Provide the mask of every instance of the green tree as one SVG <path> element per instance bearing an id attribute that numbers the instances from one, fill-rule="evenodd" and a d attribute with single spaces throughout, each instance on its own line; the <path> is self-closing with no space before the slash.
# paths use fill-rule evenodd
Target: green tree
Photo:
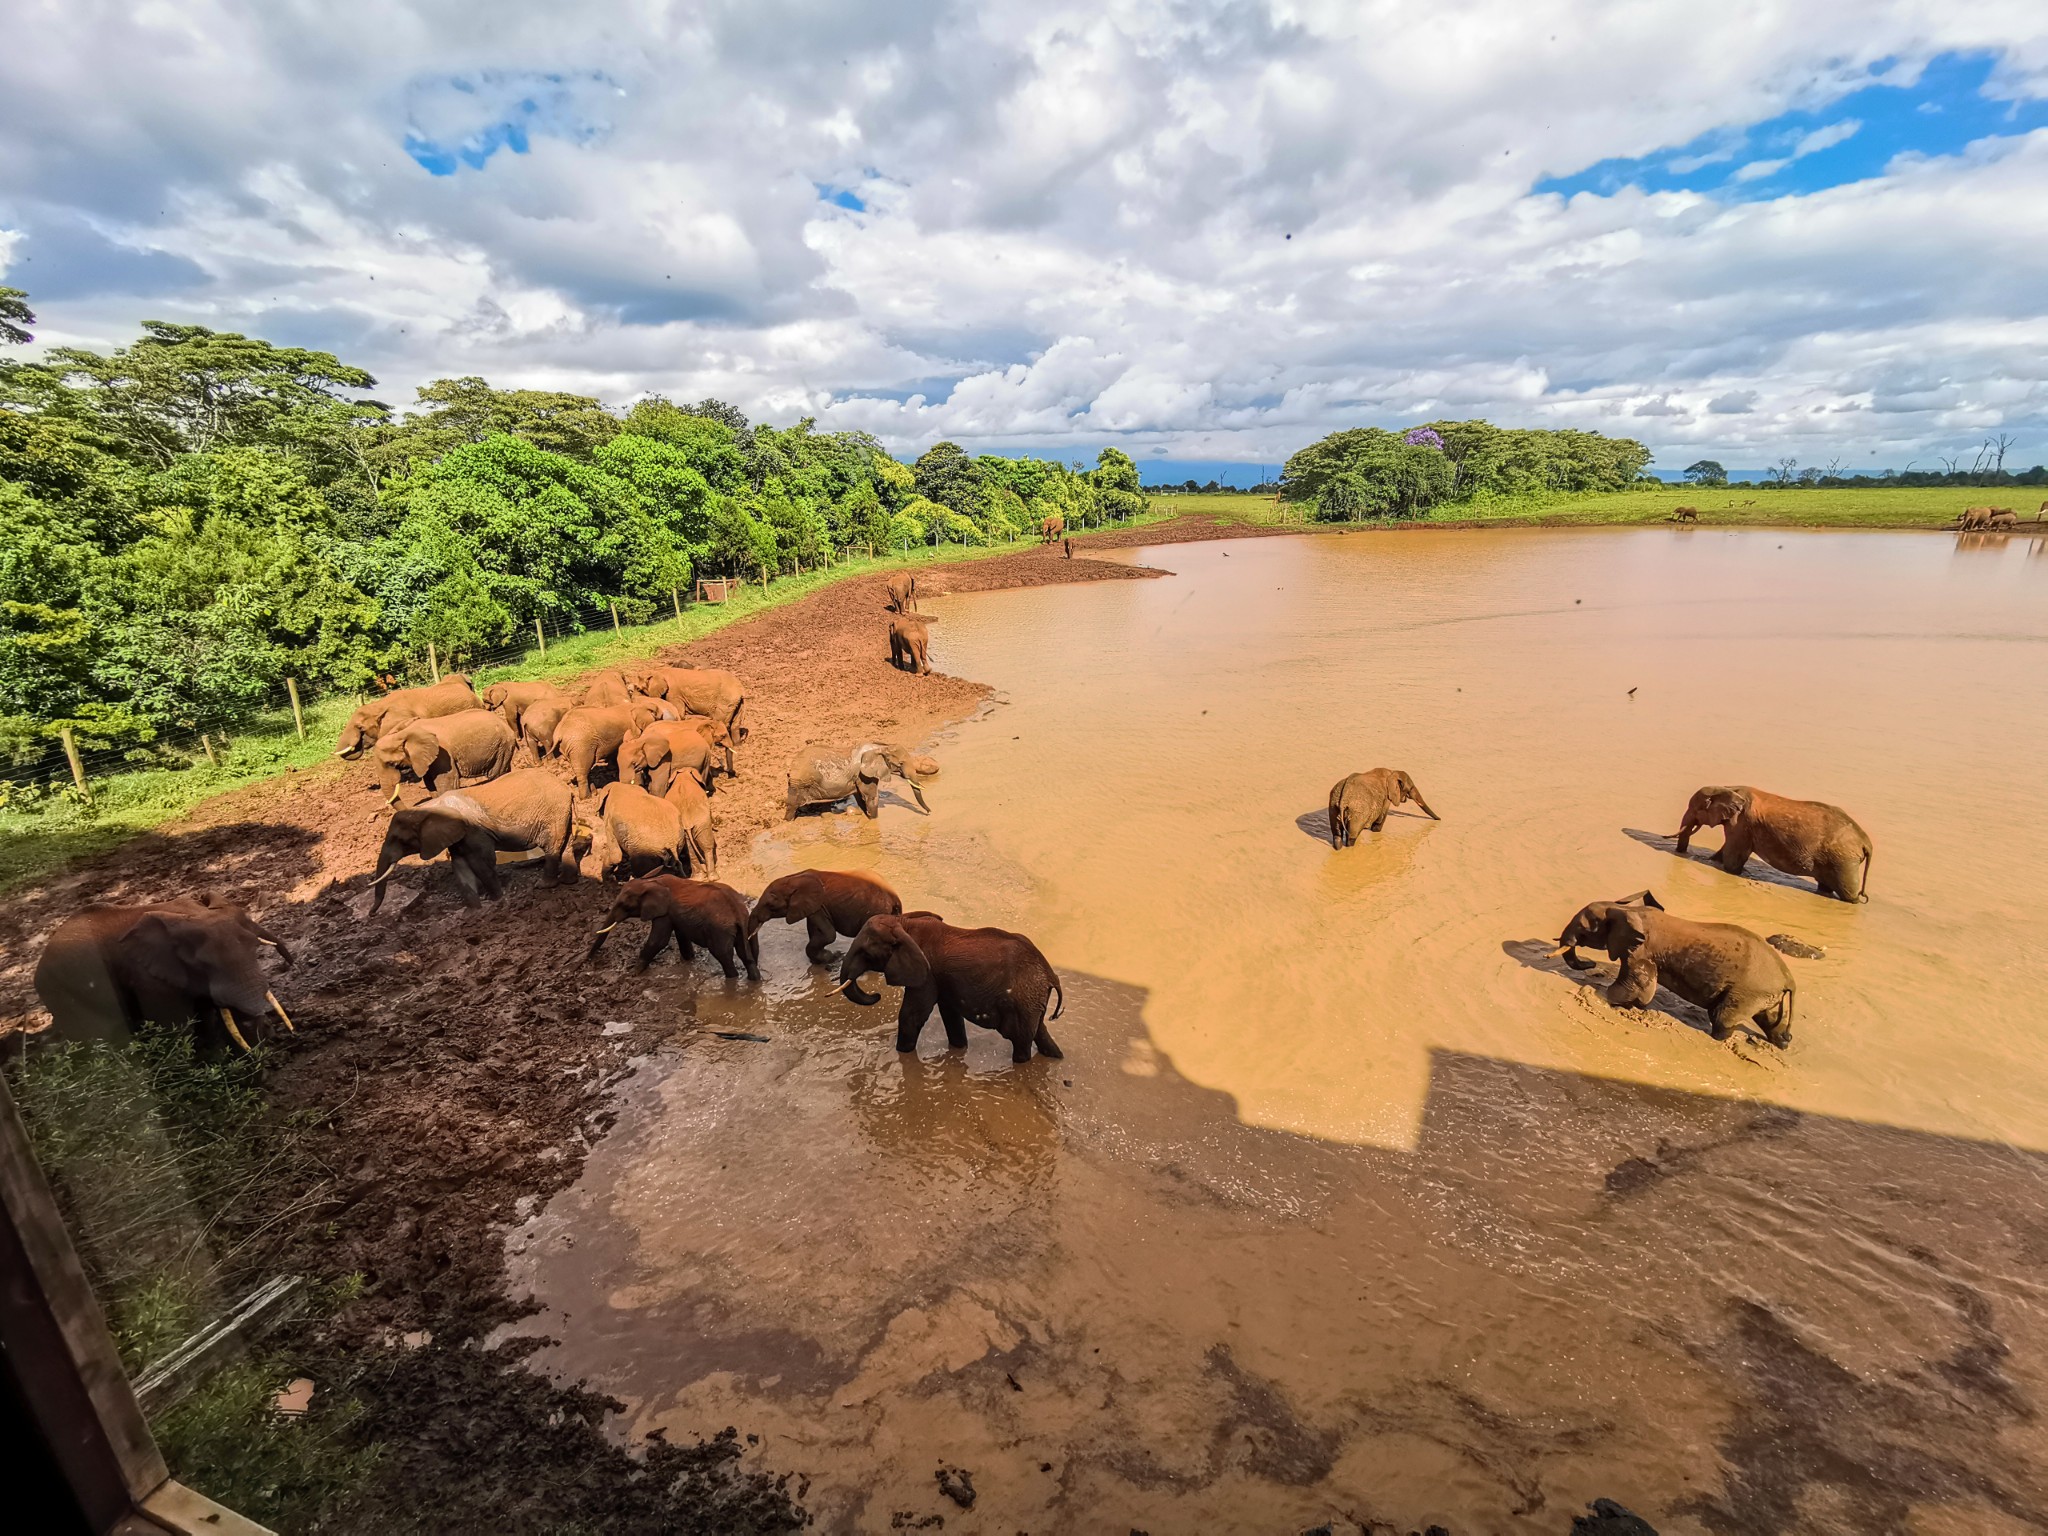
<path id="1" fill-rule="evenodd" d="M 1104 515 L 1122 520 L 1142 513 L 1148 504 L 1142 493 L 1140 477 L 1134 462 L 1128 455 L 1113 447 L 1101 449 L 1096 468 L 1090 473 L 1090 480 L 1097 492 Z"/>
<path id="2" fill-rule="evenodd" d="M 961 517 L 969 517 L 979 505 L 982 476 L 981 468 L 955 443 L 943 441 L 936 444 L 917 460 L 914 471 L 917 494 Z"/>
<path id="3" fill-rule="evenodd" d="M 1688 481 L 1700 485 L 1726 485 L 1728 477 L 1727 473 L 1720 462 L 1708 459 L 1702 459 L 1689 466 L 1683 473 Z"/>
<path id="4" fill-rule="evenodd" d="M 9 287 L 0 287 L 0 343 L 25 344 L 34 339 L 26 327 L 36 323 L 36 316 L 28 305 L 26 291 Z"/>

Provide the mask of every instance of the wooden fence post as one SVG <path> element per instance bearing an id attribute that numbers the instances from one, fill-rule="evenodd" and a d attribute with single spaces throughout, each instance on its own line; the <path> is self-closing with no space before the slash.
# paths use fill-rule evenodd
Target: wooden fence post
<path id="1" fill-rule="evenodd" d="M 621 633 L 620 618 L 615 600 L 608 600 L 615 634 Z"/>
<path id="2" fill-rule="evenodd" d="M 683 618 L 683 610 L 680 600 L 679 588 L 671 587 L 672 597 L 676 619 L 680 622 Z"/>
<path id="3" fill-rule="evenodd" d="M 534 622 L 539 649 L 539 654 L 544 658 L 546 654 L 546 643 L 543 622 L 540 616 L 536 615 Z"/>
<path id="4" fill-rule="evenodd" d="M 302 741 L 306 740 L 306 735 L 298 686 L 295 679 L 288 677 L 286 683 L 298 738 Z"/>
<path id="5" fill-rule="evenodd" d="M 208 733 L 202 733 L 200 740 L 204 754 L 210 765 L 218 766 L 218 760 L 210 740 Z"/>
<path id="6" fill-rule="evenodd" d="M 430 639 L 428 646 L 430 669 L 434 683 L 438 683 L 441 677 L 436 646 Z"/>
<path id="7" fill-rule="evenodd" d="M 61 737 L 75 785 L 84 799 L 90 803 L 91 794 L 85 775 L 81 757 L 76 744 L 73 731 L 69 726 L 61 728 Z"/>

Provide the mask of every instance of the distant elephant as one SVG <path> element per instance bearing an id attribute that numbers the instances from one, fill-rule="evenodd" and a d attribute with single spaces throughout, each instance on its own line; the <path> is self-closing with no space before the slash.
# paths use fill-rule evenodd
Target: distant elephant
<path id="1" fill-rule="evenodd" d="M 379 739 L 373 751 L 379 766 L 379 784 L 394 804 L 403 778 L 413 777 L 435 792 L 483 783 L 509 772 L 518 741 L 502 717 L 481 708 L 416 721 Z"/>
<path id="2" fill-rule="evenodd" d="M 1041 527 L 1041 543 L 1049 545 L 1062 539 L 1064 531 L 1064 520 L 1062 514 L 1053 514 L 1044 518 Z"/>
<path id="3" fill-rule="evenodd" d="M 862 975 L 879 970 L 888 983 L 904 988 L 896 1042 L 898 1052 L 912 1053 L 934 1006 L 940 1011 L 950 1049 L 966 1048 L 968 1022 L 995 1030 L 1011 1043 L 1013 1062 L 1029 1061 L 1034 1044 L 1044 1057 L 1063 1057 L 1046 1026 L 1063 1011 L 1063 991 L 1055 970 L 1027 937 L 995 928 L 958 929 L 929 913 L 872 916 L 861 928 L 840 965 L 840 990 L 857 1005 L 870 1006 L 880 1000 L 857 985 Z M 1045 1006 L 1056 996 L 1059 1000 L 1048 1017 Z"/>
<path id="4" fill-rule="evenodd" d="M 681 774 L 674 778 L 662 798 L 676 809 L 680 820 L 684 847 L 690 856 L 687 873 L 702 878 L 716 869 L 718 857 L 717 841 L 708 795 L 695 778 Z"/>
<path id="5" fill-rule="evenodd" d="M 1867 881 L 1874 846 L 1869 836 L 1843 809 L 1826 803 L 1792 800 L 1745 786 L 1703 787 L 1692 794 L 1676 838 L 1676 852 L 1686 854 L 1692 834 L 1703 826 L 1723 826 L 1725 841 L 1715 860 L 1727 873 L 1739 874 L 1752 853 L 1783 873 L 1814 878 L 1820 893 L 1848 902 L 1867 902 Z"/>
<path id="6" fill-rule="evenodd" d="M 844 872 L 807 870 L 780 877 L 767 886 L 753 904 L 746 929 L 751 936 L 764 924 L 779 918 L 788 923 L 807 923 L 806 955 L 812 963 L 822 963 L 835 934 L 853 938 L 870 917 L 902 914 L 901 898 L 884 883 L 868 875 Z"/>
<path id="7" fill-rule="evenodd" d="M 203 1031 L 217 1027 L 245 1051 L 250 1047 L 236 1020 L 292 1022 L 268 985 L 262 966 L 264 948 L 274 948 L 287 968 L 293 959 L 283 942 L 235 905 L 209 894 L 148 905 L 92 905 L 61 922 L 45 943 L 32 978 L 36 992 L 52 1016 L 51 1037 L 66 1040 L 119 1040 L 149 1021 L 178 1027 L 197 1019 Z"/>
<path id="8" fill-rule="evenodd" d="M 550 682 L 499 682 L 488 687 L 483 696 L 483 707 L 501 713 L 516 734 L 523 734 L 523 718 L 528 709 L 544 701 L 560 699 L 564 710 L 574 704 L 569 695 Z"/>
<path id="9" fill-rule="evenodd" d="M 544 769 L 527 767 L 477 787 L 437 795 L 414 807 L 397 810 L 389 820 L 371 884 L 375 892 L 369 910 L 374 915 L 384 902 L 387 881 L 400 860 L 414 854 L 427 863 L 447 852 L 466 905 L 475 906 L 477 891 L 495 901 L 503 895 L 495 857 L 498 851 L 541 851 L 545 857 L 545 878 L 551 883 L 573 882 L 578 876 L 574 860 L 566 856 L 571 836 L 573 801 L 568 788 Z"/>
<path id="10" fill-rule="evenodd" d="M 1994 510 L 1987 506 L 1967 508 L 1957 515 L 1956 526 L 1963 531 L 1981 530 L 1988 527 Z"/>
<path id="11" fill-rule="evenodd" d="M 596 674 L 582 689 L 578 697 L 579 706 L 595 708 L 627 706 L 635 690 L 621 671 L 607 671 Z"/>
<path id="12" fill-rule="evenodd" d="M 1738 1023 L 1758 1024 L 1769 1043 L 1782 1047 L 1789 1043 L 1797 989 L 1780 955 L 1757 935 L 1732 924 L 1701 923 L 1670 916 L 1647 890 L 1619 900 L 1589 903 L 1571 919 L 1553 952 L 1578 971 L 1592 968 L 1575 953 L 1578 946 L 1600 947 L 1622 967 L 1604 995 L 1616 1007 L 1648 1007 L 1660 984 L 1711 1014 L 1714 1039 L 1725 1039 Z"/>
<path id="13" fill-rule="evenodd" d="M 707 793 L 724 765 L 724 756 L 711 744 L 710 721 L 694 716 L 687 720 L 651 722 L 644 730 L 626 738 L 618 752 L 618 773 L 657 795 L 665 794 L 678 773 L 690 775 Z"/>
<path id="14" fill-rule="evenodd" d="M 1683 523 L 1699 521 L 1699 512 L 1697 508 L 1692 506 L 1679 506 L 1674 509 L 1671 521 Z"/>
<path id="15" fill-rule="evenodd" d="M 889 577 L 887 584 L 887 600 L 885 607 L 890 611 L 902 614 L 917 612 L 917 576 L 911 572 L 901 572 Z"/>
<path id="16" fill-rule="evenodd" d="M 644 670 L 632 679 L 639 691 L 666 699 L 689 712 L 714 720 L 725 734 L 721 745 L 744 741 L 749 733 L 745 712 L 746 696 L 744 685 L 736 675 L 725 670 L 658 667 Z"/>
<path id="17" fill-rule="evenodd" d="M 928 756 L 907 754 L 898 745 L 869 742 L 847 751 L 813 743 L 801 749 L 790 762 L 786 791 L 786 819 L 794 818 L 802 809 L 812 805 L 833 805 L 851 795 L 857 796 L 861 810 L 871 821 L 879 815 L 880 781 L 893 774 L 904 779 L 921 809 L 930 812 L 920 786 L 939 772 L 938 764 Z"/>
<path id="18" fill-rule="evenodd" d="M 2010 509 L 1993 509 L 1987 521 L 1987 528 L 1993 530 L 2008 530 L 2017 527 L 2017 514 Z"/>
<path id="19" fill-rule="evenodd" d="M 666 868 L 680 874 L 690 874 L 690 852 L 679 808 L 668 798 L 654 796 L 628 782 L 609 783 L 596 792 L 593 809 L 596 822 L 591 841 L 599 880 L 627 880 L 638 874 Z"/>
<path id="20" fill-rule="evenodd" d="M 891 620 L 889 627 L 890 660 L 892 665 L 919 675 L 927 674 L 931 671 L 928 659 L 929 625 L 924 619 L 914 616 L 899 615 Z"/>
<path id="21" fill-rule="evenodd" d="M 579 705 L 563 713 L 553 731 L 550 753 L 568 763 L 572 776 L 572 786 L 580 797 L 590 795 L 592 771 L 601 763 L 615 762 L 626 736 L 641 731 L 654 722 L 652 712 L 643 708 L 632 709 L 622 706 L 594 707 Z"/>
<path id="22" fill-rule="evenodd" d="M 747 903 L 737 890 L 716 881 L 683 879 L 664 874 L 630 881 L 619 891 L 585 958 L 594 958 L 611 930 L 628 918 L 648 919 L 653 924 L 633 969 L 643 973 L 673 938 L 685 965 L 694 960 L 694 945 L 709 949 L 730 981 L 740 974 L 735 959 L 745 966 L 749 979 L 760 981 L 758 942 L 747 927 Z"/>
<path id="23" fill-rule="evenodd" d="M 354 711 L 339 736 L 336 755 L 349 760 L 359 756 L 381 737 L 418 719 L 440 717 L 480 707 L 467 675 L 454 672 L 435 685 L 395 690 L 380 698 L 366 702 Z"/>
<path id="24" fill-rule="evenodd" d="M 1412 800 L 1432 820 L 1441 820 L 1422 798 L 1413 781 L 1405 771 L 1379 768 L 1365 772 L 1352 774 L 1337 783 L 1330 792 L 1328 806 L 1328 828 L 1333 847 L 1340 849 L 1354 845 L 1361 831 L 1379 832 L 1390 809 Z"/>

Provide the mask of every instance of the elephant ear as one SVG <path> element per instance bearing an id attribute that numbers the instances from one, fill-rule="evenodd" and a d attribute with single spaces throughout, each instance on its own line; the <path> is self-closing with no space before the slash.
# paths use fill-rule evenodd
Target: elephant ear
<path id="1" fill-rule="evenodd" d="M 1648 888 L 1619 899 L 1611 904 L 1615 906 L 1644 906 L 1661 911 L 1665 909 Z"/>
<path id="2" fill-rule="evenodd" d="M 458 817 L 442 813 L 423 813 L 418 835 L 418 854 L 423 861 L 431 861 L 446 852 L 473 830 L 469 823 Z"/>
<path id="3" fill-rule="evenodd" d="M 1605 932 L 1603 946 L 1612 959 L 1621 960 L 1636 950 L 1648 939 L 1647 923 L 1641 908 L 1624 908 L 1610 912 Z"/>
<path id="4" fill-rule="evenodd" d="M 404 752 L 414 774 L 423 781 L 427 778 L 441 752 L 441 743 L 427 731 L 409 731 L 404 738 Z"/>
<path id="5" fill-rule="evenodd" d="M 857 750 L 852 760 L 853 769 L 859 778 L 877 782 L 891 770 L 885 748 L 870 743 Z"/>
<path id="6" fill-rule="evenodd" d="M 823 908 L 825 898 L 823 884 L 813 875 L 802 875 L 791 879 L 785 890 L 787 917 L 792 920 L 806 920 Z"/>
<path id="7" fill-rule="evenodd" d="M 166 989 L 204 994 L 204 977 L 198 974 L 203 931 L 193 921 L 173 919 L 159 913 L 147 916 L 131 928 L 122 948 L 137 972 Z"/>
<path id="8" fill-rule="evenodd" d="M 907 931 L 899 929 L 883 973 L 889 984 L 907 988 L 920 987 L 930 983 L 931 971 L 924 953 Z"/>
<path id="9" fill-rule="evenodd" d="M 604 786 L 597 791 L 594 797 L 594 805 L 596 813 L 600 818 L 604 817 L 609 800 L 617 786 L 618 780 Z"/>

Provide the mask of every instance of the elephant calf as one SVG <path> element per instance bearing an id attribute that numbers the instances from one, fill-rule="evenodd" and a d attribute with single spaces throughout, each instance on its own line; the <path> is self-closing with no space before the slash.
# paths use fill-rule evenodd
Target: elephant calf
<path id="1" fill-rule="evenodd" d="M 33 976 L 35 990 L 52 1017 L 51 1035 L 65 1040 L 120 1039 L 147 1021 L 170 1025 L 217 1025 L 244 1051 L 250 1048 L 237 1023 L 237 1013 L 254 1022 L 274 1017 L 291 1030 L 291 1019 L 268 986 L 262 964 L 264 947 L 274 948 L 287 968 L 292 958 L 284 944 L 239 907 L 209 894 L 150 905 L 86 907 L 61 923 L 46 941 Z"/>
<path id="2" fill-rule="evenodd" d="M 487 709 L 473 708 L 458 713 L 417 720 L 378 739 L 373 752 L 379 766 L 379 785 L 394 804 L 403 778 L 414 777 L 435 792 L 488 782 L 510 771 L 518 740 L 503 718 Z"/>
<path id="3" fill-rule="evenodd" d="M 572 826 L 572 795 L 566 786 L 543 769 L 520 769 L 490 783 L 433 797 L 414 807 L 397 811 L 389 821 L 371 884 L 375 892 L 370 908 L 372 915 L 382 906 L 389 877 L 400 859 L 416 854 L 424 863 L 448 853 L 466 905 L 476 906 L 478 889 L 492 901 L 501 898 L 503 888 L 496 869 L 496 852 L 538 850 L 544 854 L 549 882 L 571 882 L 578 878 L 574 859 L 566 857 Z"/>
<path id="4" fill-rule="evenodd" d="M 657 797 L 626 781 L 605 785 L 595 796 L 594 808 L 598 819 L 592 838 L 599 879 L 630 879 L 639 871 L 666 867 L 682 874 L 710 869 L 711 851 L 694 837 L 674 797 Z M 688 780 L 678 780 L 674 788 L 693 787 Z"/>
<path id="5" fill-rule="evenodd" d="M 483 707 L 503 715 L 516 734 L 523 735 L 523 721 L 528 709 L 552 700 L 560 700 L 563 711 L 573 705 L 573 699 L 554 684 L 546 682 L 501 682 L 489 686 L 483 696 Z"/>
<path id="6" fill-rule="evenodd" d="M 914 573 L 902 572 L 889 577 L 887 584 L 887 600 L 885 607 L 890 611 L 900 614 L 911 614 L 917 611 L 917 578 Z"/>
<path id="7" fill-rule="evenodd" d="M 950 1049 L 965 1049 L 967 1022 L 995 1030 L 1011 1043 L 1013 1062 L 1028 1062 L 1034 1045 L 1044 1057 L 1063 1057 L 1046 1026 L 1063 1011 L 1063 989 L 1050 963 L 1027 937 L 995 928 L 959 929 L 928 913 L 872 916 L 860 929 L 841 964 L 839 990 L 859 1006 L 871 1006 L 880 1000 L 857 985 L 864 974 L 879 971 L 888 983 L 904 988 L 895 1045 L 899 1052 L 912 1053 L 935 1005 L 940 1012 Z M 1045 1006 L 1058 998 L 1049 1016 Z"/>
<path id="8" fill-rule="evenodd" d="M 1329 834 L 1334 848 L 1341 849 L 1354 845 L 1361 831 L 1380 832 L 1390 809 L 1410 800 L 1433 820 L 1441 820 L 1420 795 L 1411 777 L 1404 771 L 1380 768 L 1350 775 L 1331 788 L 1328 805 Z"/>
<path id="9" fill-rule="evenodd" d="M 610 931 L 627 918 L 648 919 L 652 925 L 634 970 L 643 973 L 673 938 L 685 964 L 694 960 L 694 946 L 702 946 L 714 955 L 728 980 L 738 978 L 737 956 L 751 980 L 760 981 L 758 940 L 749 929 L 747 903 L 739 891 L 716 881 L 683 879 L 665 874 L 629 881 L 619 892 L 585 957 L 592 959 L 603 946 Z"/>
<path id="10" fill-rule="evenodd" d="M 713 744 L 714 724 L 701 716 L 678 720 L 657 720 L 623 742 L 618 754 L 619 774 L 659 795 L 665 795 L 679 773 L 690 777 L 708 793 L 717 774 L 725 769 L 728 757 Z"/>
<path id="11" fill-rule="evenodd" d="M 897 745 L 869 742 L 848 751 L 815 744 L 800 749 L 791 762 L 786 785 L 786 820 L 810 805 L 831 805 L 855 795 L 863 812 L 871 821 L 879 815 L 880 782 L 891 774 L 902 778 L 923 810 L 930 813 L 920 785 L 938 774 L 939 765 L 928 756 L 909 754 Z"/>
<path id="12" fill-rule="evenodd" d="M 419 719 L 440 717 L 478 708 L 479 702 L 466 674 L 455 673 L 430 686 L 400 689 L 357 707 L 339 735 L 336 756 L 352 760 L 373 746 L 378 739 Z"/>
<path id="13" fill-rule="evenodd" d="M 553 730 L 549 753 L 569 763 L 573 788 L 580 797 L 591 794 L 591 776 L 596 766 L 609 761 L 616 767 L 616 758 L 625 739 L 654 723 L 652 710 L 622 706 L 593 707 L 580 705 L 563 712 Z"/>
<path id="14" fill-rule="evenodd" d="M 1565 928 L 1553 953 L 1579 971 L 1592 968 L 1576 954 L 1577 946 L 1599 947 L 1620 964 L 1619 974 L 1604 995 L 1616 1007 L 1650 1005 L 1660 983 L 1682 998 L 1709 1011 L 1715 1040 L 1725 1039 L 1738 1023 L 1755 1023 L 1771 1044 L 1782 1047 L 1790 1042 L 1796 986 L 1779 954 L 1755 934 L 1736 925 L 1699 923 L 1671 916 L 1647 889 L 1618 901 L 1592 902 L 1581 909 Z"/>
<path id="15" fill-rule="evenodd" d="M 805 922 L 808 930 L 806 953 L 811 963 L 822 963 L 835 934 L 854 938 L 870 917 L 902 914 L 902 899 L 881 881 L 863 874 L 806 869 L 771 881 L 754 903 L 747 925 L 749 935 L 756 934 L 761 926 L 778 918 L 788 923 Z"/>
<path id="16" fill-rule="evenodd" d="M 889 627 L 890 660 L 892 665 L 919 675 L 928 674 L 931 670 L 928 659 L 929 626 L 927 621 L 916 615 L 899 615 L 891 620 Z"/>
<path id="17" fill-rule="evenodd" d="M 1676 852 L 1686 854 L 1692 834 L 1704 826 L 1724 827 L 1724 845 L 1714 859 L 1726 872 L 1739 874 L 1752 853 L 1783 873 L 1814 878 L 1820 893 L 1848 902 L 1867 902 L 1867 882 L 1873 847 L 1870 837 L 1843 809 L 1826 803 L 1792 800 L 1745 786 L 1699 788 L 1691 797 L 1676 839 Z"/>

